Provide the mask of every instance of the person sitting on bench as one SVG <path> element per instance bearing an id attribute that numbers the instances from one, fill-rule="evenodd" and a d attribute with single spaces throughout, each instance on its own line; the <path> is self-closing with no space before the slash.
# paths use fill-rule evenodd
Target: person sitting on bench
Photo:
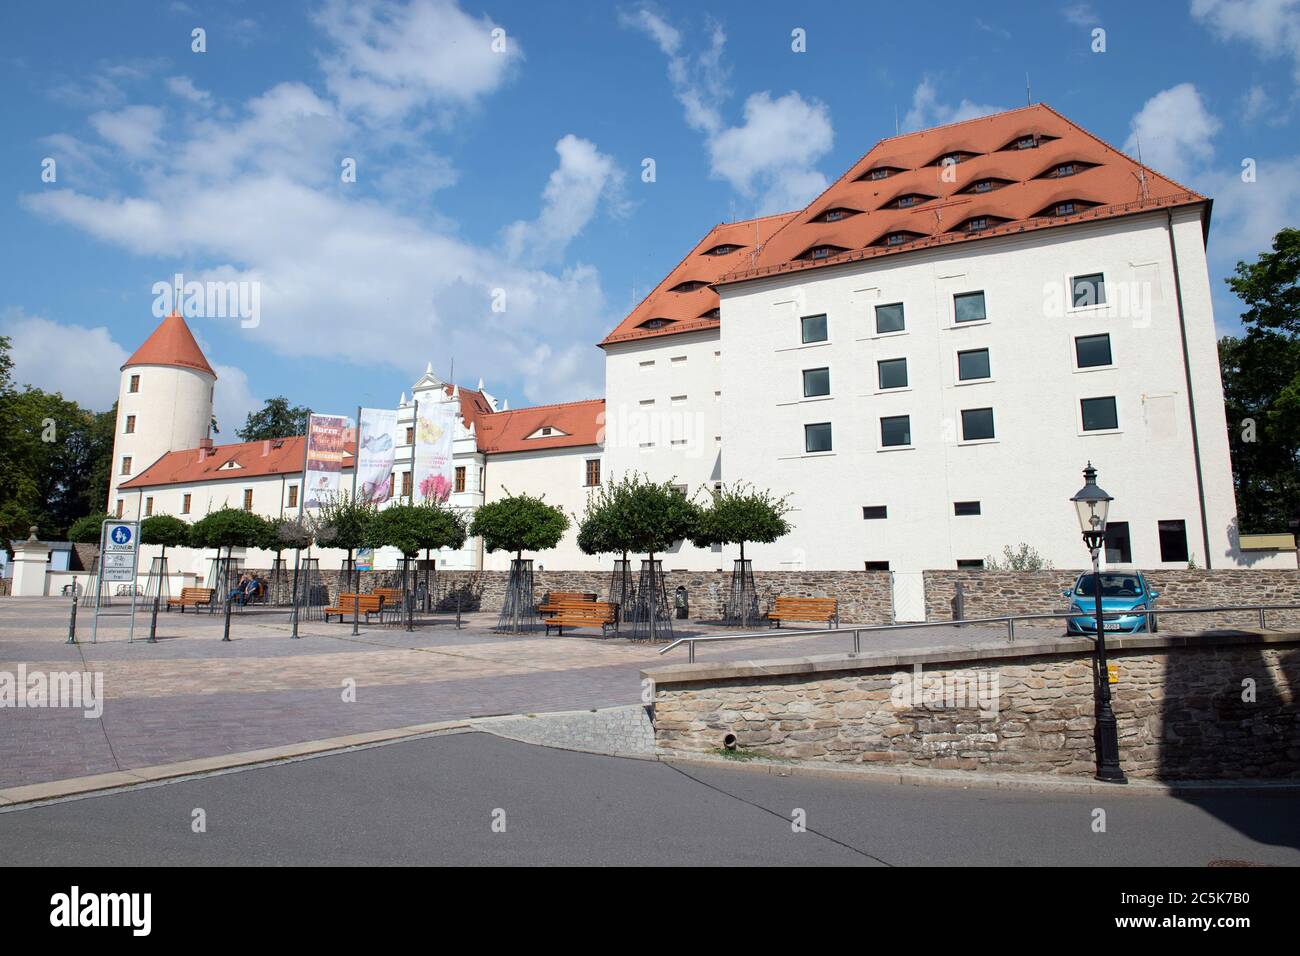
<path id="1" fill-rule="evenodd" d="M 246 597 L 246 592 L 250 576 L 246 573 L 241 575 L 235 587 L 230 592 L 228 596 L 228 601 L 237 601 L 241 604 L 245 603 Z"/>

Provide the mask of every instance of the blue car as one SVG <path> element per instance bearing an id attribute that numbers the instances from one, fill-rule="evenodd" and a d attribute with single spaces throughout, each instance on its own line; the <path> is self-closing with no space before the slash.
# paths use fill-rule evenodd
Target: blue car
<path id="1" fill-rule="evenodd" d="M 1104 572 L 1100 574 L 1103 612 L 1139 612 L 1154 608 L 1158 592 L 1152 591 L 1140 571 L 1125 571 L 1121 572 Z M 1072 608 L 1082 612 L 1079 617 L 1067 618 L 1067 634 L 1076 635 L 1096 632 L 1094 576 L 1090 571 L 1078 577 L 1073 588 L 1062 592 L 1063 596 L 1070 599 Z M 1104 617 L 1104 630 L 1108 633 L 1136 633 L 1147 631 L 1147 617 L 1140 613 L 1115 617 Z"/>

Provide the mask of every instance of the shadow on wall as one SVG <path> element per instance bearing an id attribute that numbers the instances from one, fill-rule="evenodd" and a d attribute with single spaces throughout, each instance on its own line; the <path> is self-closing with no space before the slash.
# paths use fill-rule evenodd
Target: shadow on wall
<path id="1" fill-rule="evenodd" d="M 1159 720 L 1157 777 L 1167 779 L 1290 781 L 1300 785 L 1300 651 L 1293 645 L 1252 645 L 1212 650 L 1168 653 L 1166 680 Z M 1177 798 L 1192 805 L 1252 839 L 1273 845 L 1300 848 L 1300 795 L 1280 792 L 1245 799 L 1231 794 L 1179 794 Z"/>

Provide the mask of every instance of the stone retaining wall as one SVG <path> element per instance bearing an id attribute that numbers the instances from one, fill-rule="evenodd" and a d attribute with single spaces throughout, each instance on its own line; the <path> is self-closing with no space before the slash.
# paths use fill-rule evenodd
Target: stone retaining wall
<path id="1" fill-rule="evenodd" d="M 643 674 L 655 681 L 654 720 L 657 746 L 663 752 L 710 752 L 722 747 L 727 734 L 734 734 L 738 746 L 759 756 L 940 769 L 1091 775 L 1094 769 L 1093 720 L 1093 671 L 1090 642 L 1076 642 L 983 652 L 878 654 L 730 665 L 698 664 L 652 668 Z M 1116 639 L 1112 660 L 1119 672 L 1113 692 L 1123 770 L 1137 779 L 1300 778 L 1300 632 L 1189 637 L 1146 635 Z"/>
<path id="2" fill-rule="evenodd" d="M 1043 571 L 1029 572 L 976 570 L 933 570 L 923 572 L 927 620 L 949 620 L 953 618 L 952 603 L 958 582 L 963 586 L 966 618 L 1064 610 L 1069 604 L 1060 592 L 1071 587 L 1080 571 Z M 1253 604 L 1300 604 L 1300 570 L 1224 569 L 1220 570 L 1156 570 L 1143 572 L 1151 586 L 1159 595 L 1156 606 L 1165 608 Z M 1223 612 L 1212 615 L 1170 615 L 1157 626 L 1172 631 L 1202 630 L 1214 627 L 1259 625 L 1255 612 Z M 1271 612 L 1266 619 L 1268 627 L 1300 627 L 1300 610 Z"/>

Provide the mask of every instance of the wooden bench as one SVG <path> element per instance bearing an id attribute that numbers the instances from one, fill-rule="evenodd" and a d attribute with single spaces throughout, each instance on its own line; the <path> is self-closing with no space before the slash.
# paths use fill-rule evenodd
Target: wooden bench
<path id="1" fill-rule="evenodd" d="M 536 607 L 541 614 L 553 613 L 563 607 L 575 604 L 581 604 L 595 602 L 597 598 L 596 593 L 582 592 L 568 592 L 555 591 L 548 592 L 543 602 Z"/>
<path id="2" fill-rule="evenodd" d="M 205 605 L 211 605 L 215 589 L 202 587 L 183 587 L 179 597 L 167 599 L 167 611 L 174 607 L 179 607 L 182 614 L 186 606 L 197 607 Z"/>
<path id="3" fill-rule="evenodd" d="M 403 605 L 402 597 L 403 593 L 400 588 L 374 588 L 371 593 L 381 598 L 382 604 L 380 612 L 381 620 L 387 619 L 394 620 L 401 618 Z"/>
<path id="4" fill-rule="evenodd" d="M 548 636 L 552 627 L 557 629 L 559 635 L 563 636 L 563 627 L 600 627 L 603 636 L 608 628 L 615 625 L 617 605 L 609 602 L 587 601 L 583 600 L 571 602 L 558 606 L 551 616 L 544 621 Z"/>
<path id="5" fill-rule="evenodd" d="M 340 593 L 337 606 L 324 608 L 323 612 L 325 623 L 329 622 L 331 616 L 337 615 L 341 624 L 346 617 L 350 619 L 355 612 L 358 616 L 363 616 L 368 623 L 371 614 L 377 614 L 381 612 L 384 599 L 375 593 L 368 594 Z"/>
<path id="6" fill-rule="evenodd" d="M 787 596 L 776 596 L 773 609 L 768 614 L 769 623 L 779 628 L 782 621 L 788 620 L 825 622 L 829 625 L 838 628 L 838 606 L 835 598 L 811 598 Z"/>

